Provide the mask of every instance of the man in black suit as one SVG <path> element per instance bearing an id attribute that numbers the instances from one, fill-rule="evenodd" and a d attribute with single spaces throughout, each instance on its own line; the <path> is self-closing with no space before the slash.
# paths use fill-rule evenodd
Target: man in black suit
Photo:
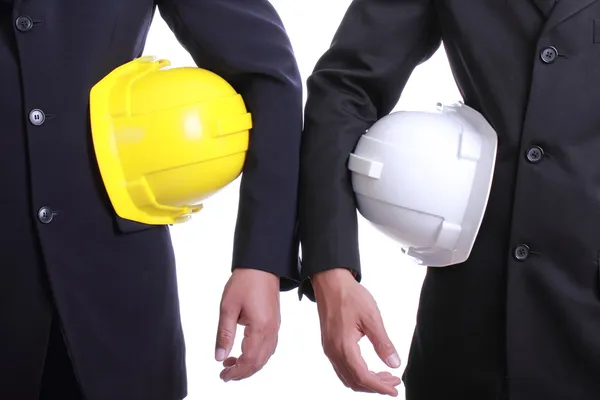
<path id="1" fill-rule="evenodd" d="M 387 374 L 370 374 L 358 351 L 356 340 L 366 333 L 387 365 L 398 367 L 399 359 L 385 330 L 374 300 L 361 285 L 356 212 L 347 159 L 364 131 L 394 108 L 413 69 L 430 57 L 443 43 L 464 102 L 482 113 L 497 131 L 499 140 L 496 169 L 487 211 L 469 261 L 453 267 L 429 269 L 424 280 L 413 341 L 403 378 L 408 400 L 562 400 L 566 399 L 593 400 L 600 398 L 600 220 L 600 89 L 600 0 L 469 0 L 354 0 L 350 6 L 328 51 L 322 56 L 309 80 L 301 158 L 300 231 L 303 254 L 303 292 L 316 300 L 321 320 L 324 349 L 343 382 L 353 389 L 396 395 L 400 380 Z M 435 93 L 435 86 L 422 89 Z"/>
<path id="2" fill-rule="evenodd" d="M 278 15 L 268 1 L 222 0 L 0 0 L 0 202 L 3 213 L 0 235 L 0 399 L 13 400 L 59 399 L 64 400 L 177 400 L 186 397 L 185 349 L 180 320 L 174 258 L 168 227 L 139 224 L 117 217 L 102 185 L 91 142 L 88 98 L 91 87 L 115 68 L 141 55 L 156 6 L 183 46 L 190 52 L 198 66 L 213 71 L 228 81 L 242 95 L 253 118 L 250 147 L 241 183 L 240 202 L 233 255 L 233 273 L 223 293 L 215 357 L 227 365 L 221 376 L 224 381 L 249 377 L 264 365 L 276 347 L 279 324 L 279 290 L 293 289 L 299 280 L 296 224 L 298 163 L 302 118 L 302 85 L 292 49 Z M 238 321 L 248 326 L 242 357 L 228 358 Z M 199 289 L 214 282 L 197 281 Z"/>

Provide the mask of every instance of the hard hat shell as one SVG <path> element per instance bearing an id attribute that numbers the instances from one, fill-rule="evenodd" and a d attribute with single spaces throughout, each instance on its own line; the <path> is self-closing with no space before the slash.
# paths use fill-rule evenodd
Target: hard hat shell
<path id="1" fill-rule="evenodd" d="M 392 113 L 378 120 L 360 139 L 348 163 L 352 178 L 352 184 L 356 197 L 358 211 L 380 231 L 403 245 L 403 251 L 419 263 L 434 267 L 453 265 L 464 261 L 469 257 L 481 224 L 487 204 L 493 177 L 497 148 L 497 134 L 482 115 L 473 109 L 461 103 L 446 106 L 438 104 L 438 112 L 412 111 L 401 111 Z"/>
<path id="2" fill-rule="evenodd" d="M 159 225 L 183 222 L 202 208 L 201 202 L 233 181 L 241 174 L 249 143 L 249 131 L 252 126 L 251 115 L 247 112 L 243 99 L 224 79 L 206 69 L 189 67 L 171 68 L 169 60 L 141 57 L 116 68 L 93 87 L 90 93 L 90 112 L 93 143 L 98 166 L 107 192 L 117 215 L 123 218 L 142 223 Z"/>

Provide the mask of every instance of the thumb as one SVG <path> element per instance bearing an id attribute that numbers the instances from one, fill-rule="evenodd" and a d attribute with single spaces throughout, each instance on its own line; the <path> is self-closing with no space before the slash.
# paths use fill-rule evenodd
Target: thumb
<path id="1" fill-rule="evenodd" d="M 226 359 L 231 351 L 235 340 L 236 331 L 241 309 L 236 307 L 235 308 L 224 306 L 221 307 L 216 338 L 215 359 L 220 362 Z"/>
<path id="2" fill-rule="evenodd" d="M 382 361 L 391 368 L 398 368 L 401 364 L 399 356 L 386 331 L 383 322 L 380 317 L 379 318 L 372 320 L 370 324 L 364 326 L 363 330 L 365 334 L 371 342 L 377 354 Z"/>

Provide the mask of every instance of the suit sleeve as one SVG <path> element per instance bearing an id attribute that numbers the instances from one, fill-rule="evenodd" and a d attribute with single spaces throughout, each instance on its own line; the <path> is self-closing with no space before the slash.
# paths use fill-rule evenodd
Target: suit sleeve
<path id="1" fill-rule="evenodd" d="M 300 234 L 302 250 L 302 283 L 299 295 L 314 300 L 310 277 L 319 272 L 335 268 L 346 268 L 353 271 L 357 280 L 362 280 L 358 242 L 357 212 L 347 160 L 361 136 L 373 123 L 393 110 L 413 70 L 421 63 L 430 58 L 440 46 L 441 41 L 432 0 L 354 0 L 349 7 L 327 52 L 320 58 L 307 82 L 308 95 L 305 107 L 304 130 L 302 139 L 300 185 Z"/>
<path id="2" fill-rule="evenodd" d="M 243 267 L 267 271 L 281 277 L 281 290 L 289 290 L 299 285 L 299 273 L 297 219 L 297 200 L 300 142 L 302 130 L 302 82 L 291 44 L 278 14 L 267 0 L 159 0 L 158 7 L 160 14 L 198 66 L 213 71 L 229 82 L 242 96 L 253 119 L 249 150 L 241 179 L 238 215 L 234 237 L 232 268 Z"/>

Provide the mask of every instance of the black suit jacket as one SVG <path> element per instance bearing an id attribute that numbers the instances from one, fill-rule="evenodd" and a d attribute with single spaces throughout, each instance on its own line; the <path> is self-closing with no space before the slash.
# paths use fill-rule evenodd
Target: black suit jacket
<path id="1" fill-rule="evenodd" d="M 197 64 L 224 77 L 242 94 L 254 120 L 249 151 L 241 182 L 240 200 L 232 267 L 247 267 L 269 271 L 282 277 L 282 289 L 292 289 L 298 280 L 298 242 L 296 237 L 297 181 L 302 115 L 301 81 L 292 49 L 278 15 L 267 0 L 248 2 L 244 0 L 112 0 L 94 1 L 72 0 L 2 0 L 0 6 L 0 203 L 3 212 L 0 228 L 0 399 L 36 400 L 53 306 L 57 309 L 77 377 L 88 400 L 180 400 L 186 393 L 185 350 L 180 323 L 174 260 L 168 227 L 139 224 L 117 218 L 108 200 L 93 156 L 88 115 L 89 89 L 114 68 L 141 55 L 156 6 L 183 46 L 190 52 Z M 36 108 L 44 112 L 45 122 L 39 126 L 30 121 L 30 112 Z M 37 217 L 43 207 L 52 220 Z"/>
<path id="2" fill-rule="evenodd" d="M 300 229 L 303 257 L 304 291 L 312 296 L 307 278 L 322 270 L 344 266 L 361 274 L 358 249 L 357 216 L 346 159 L 365 130 L 393 109 L 414 68 L 429 58 L 443 43 L 464 102 L 480 111 L 498 131 L 499 145 L 496 170 L 487 212 L 470 259 L 462 265 L 428 270 L 422 290 L 415 333 L 404 378 L 408 400 L 458 399 L 463 400 L 554 400 L 565 399 L 594 400 L 600 398 L 600 160 L 600 0 L 562 0 L 552 9 L 552 1 L 534 0 L 354 0 L 346 14 L 329 50 L 322 56 L 309 80 L 301 160 Z M 541 159 L 527 157 L 528 151 L 537 146 L 544 152 Z M 423 87 L 434 92 L 436 87 Z"/>

